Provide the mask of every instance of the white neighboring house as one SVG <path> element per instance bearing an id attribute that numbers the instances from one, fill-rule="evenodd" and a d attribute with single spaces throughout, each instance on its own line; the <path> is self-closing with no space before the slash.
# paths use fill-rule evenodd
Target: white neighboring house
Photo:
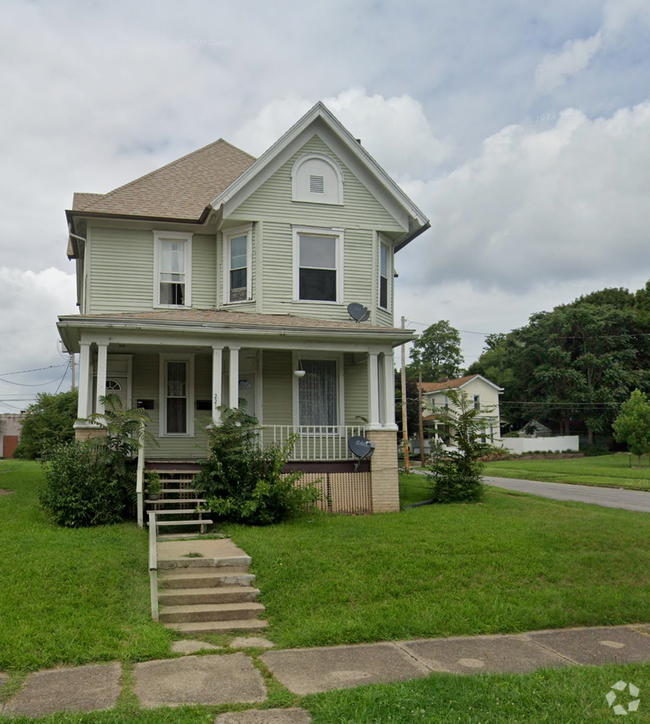
<path id="1" fill-rule="evenodd" d="M 454 403 L 449 397 L 451 390 L 466 394 L 476 409 L 480 410 L 486 421 L 486 441 L 493 442 L 501 440 L 499 396 L 503 393 L 504 389 L 480 375 L 476 374 L 442 382 L 428 383 L 422 383 L 423 403 L 423 414 L 425 423 L 433 424 L 436 430 L 435 435 L 436 442 L 440 440 L 439 429 L 443 424 L 437 420 L 436 410 L 443 408 L 452 408 Z"/>

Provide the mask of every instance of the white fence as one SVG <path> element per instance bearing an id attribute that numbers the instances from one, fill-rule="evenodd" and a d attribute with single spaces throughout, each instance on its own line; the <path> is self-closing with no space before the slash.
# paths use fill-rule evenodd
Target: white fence
<path id="1" fill-rule="evenodd" d="M 520 454 L 540 452 L 558 452 L 571 451 L 575 452 L 579 451 L 579 436 L 544 437 L 527 438 L 523 437 L 515 438 L 503 438 L 493 443 L 496 445 L 500 445 L 512 452 L 516 454 Z"/>

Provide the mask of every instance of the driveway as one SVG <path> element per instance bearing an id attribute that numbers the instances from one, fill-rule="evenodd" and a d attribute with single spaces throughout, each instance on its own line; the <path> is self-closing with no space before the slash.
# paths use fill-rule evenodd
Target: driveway
<path id="1" fill-rule="evenodd" d="M 635 491 L 616 488 L 610 488 L 558 483 L 554 483 L 486 476 L 483 480 L 489 485 L 552 499 L 588 503 L 613 508 L 650 513 L 650 492 Z"/>

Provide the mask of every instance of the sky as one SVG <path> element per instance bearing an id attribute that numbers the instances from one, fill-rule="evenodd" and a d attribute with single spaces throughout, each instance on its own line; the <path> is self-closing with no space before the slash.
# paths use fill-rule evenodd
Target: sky
<path id="1" fill-rule="evenodd" d="M 396 316 L 418 331 L 443 318 L 461 331 L 466 365 L 480 356 L 485 335 L 526 325 L 529 316 L 603 287 L 642 288 L 650 275 L 650 0 L 527 0 L 469 0 L 389 3 L 382 0 L 331 0 L 327 3 L 191 0 L 181 3 L 61 0 L 0 0 L 0 237 L 0 412 L 24 409 L 37 392 L 70 389 L 70 375 L 55 327 L 57 315 L 75 313 L 74 265 L 67 260 L 65 209 L 71 206 L 73 191 L 106 192 L 221 137 L 257 156 L 318 100 L 322 100 L 431 219 L 431 228 L 396 256 Z"/>

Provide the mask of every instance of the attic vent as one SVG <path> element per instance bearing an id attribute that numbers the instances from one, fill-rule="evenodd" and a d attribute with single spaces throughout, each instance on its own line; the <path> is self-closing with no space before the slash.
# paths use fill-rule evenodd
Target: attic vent
<path id="1" fill-rule="evenodd" d="M 310 175 L 310 193 L 324 194 L 324 177 L 319 175 Z"/>

